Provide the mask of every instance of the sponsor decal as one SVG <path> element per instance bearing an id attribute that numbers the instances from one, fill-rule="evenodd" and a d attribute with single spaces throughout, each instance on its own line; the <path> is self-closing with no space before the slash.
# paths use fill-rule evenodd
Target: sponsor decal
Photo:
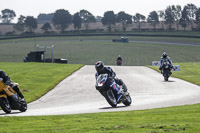
<path id="1" fill-rule="evenodd" d="M 180 71 L 180 65 L 174 65 L 172 71 Z"/>
<path id="2" fill-rule="evenodd" d="M 160 61 L 152 61 L 152 66 L 160 66 Z"/>

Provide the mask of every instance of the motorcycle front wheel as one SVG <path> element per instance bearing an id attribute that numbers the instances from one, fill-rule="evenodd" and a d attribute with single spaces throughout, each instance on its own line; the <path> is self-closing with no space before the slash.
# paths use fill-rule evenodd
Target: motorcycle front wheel
<path id="1" fill-rule="evenodd" d="M 126 100 L 122 103 L 126 106 L 130 106 L 130 105 L 132 102 L 132 100 L 129 94 L 128 93 L 129 92 L 125 92 L 128 94 L 124 94 L 126 95 L 124 96 Z"/>
<path id="2" fill-rule="evenodd" d="M 0 105 L 2 109 L 5 113 L 11 113 L 11 108 L 9 102 L 7 98 L 2 97 L 1 99 L 0 97 Z"/>
<path id="3" fill-rule="evenodd" d="M 166 81 L 168 81 L 169 75 L 169 70 L 165 70 L 163 73 L 164 79 Z"/>
<path id="4" fill-rule="evenodd" d="M 27 104 L 28 103 L 24 102 L 20 104 L 22 105 L 21 106 L 19 110 L 22 112 L 25 112 L 27 109 Z"/>
<path id="5" fill-rule="evenodd" d="M 113 95 L 113 91 L 110 89 L 106 91 L 104 95 L 107 101 L 112 107 L 116 107 L 117 105 L 117 101 L 114 94 Z"/>
<path id="6" fill-rule="evenodd" d="M 164 77 L 164 80 L 167 81 L 168 81 L 168 77 Z"/>

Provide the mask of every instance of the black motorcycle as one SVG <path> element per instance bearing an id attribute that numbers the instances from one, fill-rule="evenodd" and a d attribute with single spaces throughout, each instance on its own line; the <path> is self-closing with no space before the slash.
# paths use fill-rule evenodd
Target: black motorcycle
<path id="1" fill-rule="evenodd" d="M 118 105 L 116 104 L 122 103 L 126 106 L 129 106 L 132 102 L 131 98 L 128 92 L 127 93 L 127 88 L 125 89 L 123 89 L 123 86 L 118 85 L 113 78 L 108 77 L 108 74 L 102 74 L 97 77 L 96 85 L 96 89 L 104 96 L 107 101 L 112 107 L 116 107 Z M 117 97 L 118 95 L 115 90 L 117 89 L 120 89 L 122 93 L 122 94 L 121 98 L 117 101 Z"/>
<path id="2" fill-rule="evenodd" d="M 168 81 L 168 78 L 171 76 L 172 72 L 171 74 L 172 65 L 170 64 L 166 61 L 163 62 L 162 73 L 165 81 Z"/>

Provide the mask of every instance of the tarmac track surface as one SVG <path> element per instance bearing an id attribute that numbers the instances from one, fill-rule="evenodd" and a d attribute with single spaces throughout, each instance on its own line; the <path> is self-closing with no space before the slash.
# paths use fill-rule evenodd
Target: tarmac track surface
<path id="1" fill-rule="evenodd" d="M 194 43 L 185 43 L 171 42 L 167 42 L 153 41 L 131 41 L 129 42 L 142 43 L 146 43 L 150 44 L 148 43 L 157 44 L 161 44 L 174 45 L 181 45 L 194 46 L 200 46 L 200 44 Z"/>
<path id="2" fill-rule="evenodd" d="M 123 79 L 128 88 L 128 92 L 129 92 L 132 98 L 132 102 L 131 106 L 126 107 L 122 104 L 118 104 L 117 108 L 113 108 L 109 105 L 105 99 L 95 88 L 95 70 L 94 66 L 86 65 L 79 70 L 68 77 L 61 82 L 51 91 L 44 96 L 28 105 L 28 110 L 22 113 L 17 110 L 12 110 L 11 114 L 5 114 L 1 109 L 0 116 L 29 116 L 52 115 L 77 114 L 82 113 L 112 112 L 119 111 L 140 110 L 149 109 L 167 107 L 181 105 L 200 103 L 200 87 L 196 85 L 190 83 L 179 79 L 170 77 L 169 82 L 165 82 L 163 76 L 159 73 L 149 68 L 142 66 L 111 66 L 116 73 L 119 78 Z"/>

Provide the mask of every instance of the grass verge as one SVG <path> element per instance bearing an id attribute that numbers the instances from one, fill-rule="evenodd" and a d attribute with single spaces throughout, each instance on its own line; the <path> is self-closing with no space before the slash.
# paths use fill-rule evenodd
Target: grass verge
<path id="1" fill-rule="evenodd" d="M 173 65 L 180 65 L 181 69 L 180 71 L 173 72 L 172 77 L 174 77 L 182 79 L 195 84 L 200 85 L 200 62 L 189 62 L 187 63 L 176 63 Z M 148 66 L 151 68 L 155 70 L 160 72 L 159 69 L 159 67 L 157 66 Z"/>
<path id="2" fill-rule="evenodd" d="M 21 133 L 58 133 L 62 132 L 71 133 L 87 133 L 85 132 L 92 133 L 99 133 L 103 132 L 108 133 L 162 133 L 170 132 L 177 133 L 183 132 L 181 133 L 199 133 L 200 129 L 200 104 L 184 106 L 157 109 L 137 111 L 118 112 L 106 113 L 84 114 L 73 115 L 51 116 L 43 116 L 21 117 L 1 117 L 0 125 L 0 130 L 6 133 L 20 132 Z M 10 125 L 14 125 L 11 129 Z"/>
<path id="3" fill-rule="evenodd" d="M 62 80 L 71 74 L 82 66 L 83 65 L 77 64 L 65 64 L 37 63 L 0 63 L 0 69 L 6 72 L 7 75 L 15 82 L 19 83 L 20 85 L 20 89 L 24 95 L 28 103 L 29 102 L 34 101 L 52 89 Z"/>

